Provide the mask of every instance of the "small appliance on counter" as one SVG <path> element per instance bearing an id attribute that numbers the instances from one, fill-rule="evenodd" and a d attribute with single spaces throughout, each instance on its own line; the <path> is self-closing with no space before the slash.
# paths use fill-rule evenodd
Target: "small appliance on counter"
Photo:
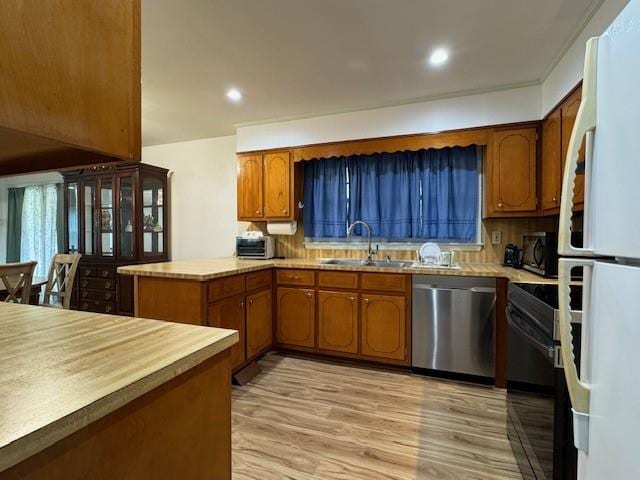
<path id="1" fill-rule="evenodd" d="M 247 231 L 236 238 L 236 254 L 238 259 L 261 259 L 266 260 L 274 258 L 275 254 L 273 237 L 264 235 L 261 231 Z"/>
<path id="2" fill-rule="evenodd" d="M 508 266 L 516 268 L 522 268 L 522 251 L 517 245 L 513 244 L 507 244 L 505 248 L 504 255 L 503 265 Z"/>
<path id="3" fill-rule="evenodd" d="M 523 235 L 523 242 L 522 267 L 527 270 L 545 277 L 557 277 L 558 258 L 557 249 L 557 232 L 535 232 Z"/>

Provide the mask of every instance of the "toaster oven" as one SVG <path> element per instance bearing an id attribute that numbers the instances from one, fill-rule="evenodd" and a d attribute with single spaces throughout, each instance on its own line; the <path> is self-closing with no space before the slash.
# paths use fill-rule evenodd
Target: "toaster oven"
<path id="1" fill-rule="evenodd" d="M 269 236 L 255 236 L 251 237 L 245 236 L 236 237 L 236 254 L 238 259 L 271 259 L 275 256 L 274 249 L 274 244 L 273 237 Z"/>

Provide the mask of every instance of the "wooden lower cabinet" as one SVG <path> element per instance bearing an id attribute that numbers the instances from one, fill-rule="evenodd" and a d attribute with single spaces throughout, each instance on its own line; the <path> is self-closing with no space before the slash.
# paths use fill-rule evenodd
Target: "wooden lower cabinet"
<path id="1" fill-rule="evenodd" d="M 243 295 L 237 295 L 208 305 L 208 325 L 214 327 L 233 329 L 239 331 L 239 342 L 230 348 L 230 361 L 232 370 L 244 362 L 246 358 L 245 345 L 245 330 L 244 326 L 245 320 L 245 304 Z"/>
<path id="2" fill-rule="evenodd" d="M 272 344 L 273 331 L 272 312 L 272 291 L 270 289 L 247 295 L 246 300 L 246 357 L 250 358 L 256 355 L 268 347 Z"/>
<path id="3" fill-rule="evenodd" d="M 319 291 L 318 296 L 318 347 L 323 350 L 352 353 L 357 353 L 359 332 L 358 323 L 358 297 L 357 293 Z"/>
<path id="4" fill-rule="evenodd" d="M 277 292 L 277 303 L 276 336 L 278 344 L 308 347 L 315 347 L 315 290 L 283 287 L 278 287 Z"/>
<path id="5" fill-rule="evenodd" d="M 362 338 L 361 355 L 397 360 L 406 360 L 407 355 L 406 336 L 406 302 L 404 297 L 396 296 L 363 294 L 362 299 Z"/>

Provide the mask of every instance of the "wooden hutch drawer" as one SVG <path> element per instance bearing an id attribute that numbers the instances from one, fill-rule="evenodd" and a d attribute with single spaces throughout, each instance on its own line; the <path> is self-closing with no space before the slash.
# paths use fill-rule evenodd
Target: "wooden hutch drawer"
<path id="1" fill-rule="evenodd" d="M 81 299 L 79 303 L 79 310 L 99 313 L 116 314 L 116 303 L 96 300 Z"/>
<path id="2" fill-rule="evenodd" d="M 278 284 L 313 286 L 315 283 L 315 272 L 311 270 L 280 269 L 276 271 L 276 279 Z"/>
<path id="3" fill-rule="evenodd" d="M 403 274 L 368 273 L 363 273 L 361 278 L 362 280 L 362 290 L 384 291 L 405 292 L 407 285 L 407 276 Z"/>
<path id="4" fill-rule="evenodd" d="M 208 301 L 212 302 L 235 295 L 244 293 L 245 287 L 245 280 L 244 275 L 234 275 L 236 276 L 227 277 L 210 281 L 208 287 Z"/>
<path id="5" fill-rule="evenodd" d="M 272 283 L 272 269 L 251 273 L 246 274 L 246 290 L 249 291 L 270 287 Z"/>
<path id="6" fill-rule="evenodd" d="M 354 272 L 318 271 L 318 286 L 321 287 L 337 288 L 352 289 L 357 289 L 358 285 L 358 273 Z"/>
<path id="7" fill-rule="evenodd" d="M 79 294 L 81 300 L 92 300 L 111 301 L 115 301 L 116 297 L 116 292 L 111 290 L 100 290 L 80 289 Z"/>
<path id="8" fill-rule="evenodd" d="M 94 266 L 80 266 L 78 270 L 80 277 L 97 278 L 116 278 L 116 266 Z"/>
<path id="9" fill-rule="evenodd" d="M 80 289 L 108 290 L 115 290 L 116 286 L 116 279 L 86 278 L 80 278 L 79 283 Z"/>
<path id="10" fill-rule="evenodd" d="M 95 266 L 84 266 L 80 265 L 78 269 L 78 275 L 81 277 L 95 277 L 96 275 L 97 270 Z"/>

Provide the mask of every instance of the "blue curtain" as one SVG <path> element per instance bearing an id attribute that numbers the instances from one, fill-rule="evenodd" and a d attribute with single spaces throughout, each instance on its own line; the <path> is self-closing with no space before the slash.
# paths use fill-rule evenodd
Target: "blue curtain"
<path id="1" fill-rule="evenodd" d="M 479 191 L 479 173 L 476 146 L 423 150 L 415 153 L 422 190 L 422 210 L 417 237 L 442 241 L 469 242 L 476 240 L 478 213 Z"/>
<path id="2" fill-rule="evenodd" d="M 331 158 L 304 162 L 304 198 L 303 221 L 305 236 L 315 238 L 346 238 L 347 226 L 347 198 L 346 159 L 342 157 Z"/>
<path id="3" fill-rule="evenodd" d="M 476 240 L 479 196 L 479 165 L 476 146 L 383 153 L 317 160 L 305 162 L 304 205 L 304 229 L 306 237 L 345 237 L 345 225 L 361 219 L 371 226 L 373 236 L 391 241 L 404 241 L 411 239 L 456 242 L 472 242 Z M 363 236 L 367 233 L 359 226 L 354 229 L 353 236 Z M 348 196 L 346 187 L 348 179 Z"/>

